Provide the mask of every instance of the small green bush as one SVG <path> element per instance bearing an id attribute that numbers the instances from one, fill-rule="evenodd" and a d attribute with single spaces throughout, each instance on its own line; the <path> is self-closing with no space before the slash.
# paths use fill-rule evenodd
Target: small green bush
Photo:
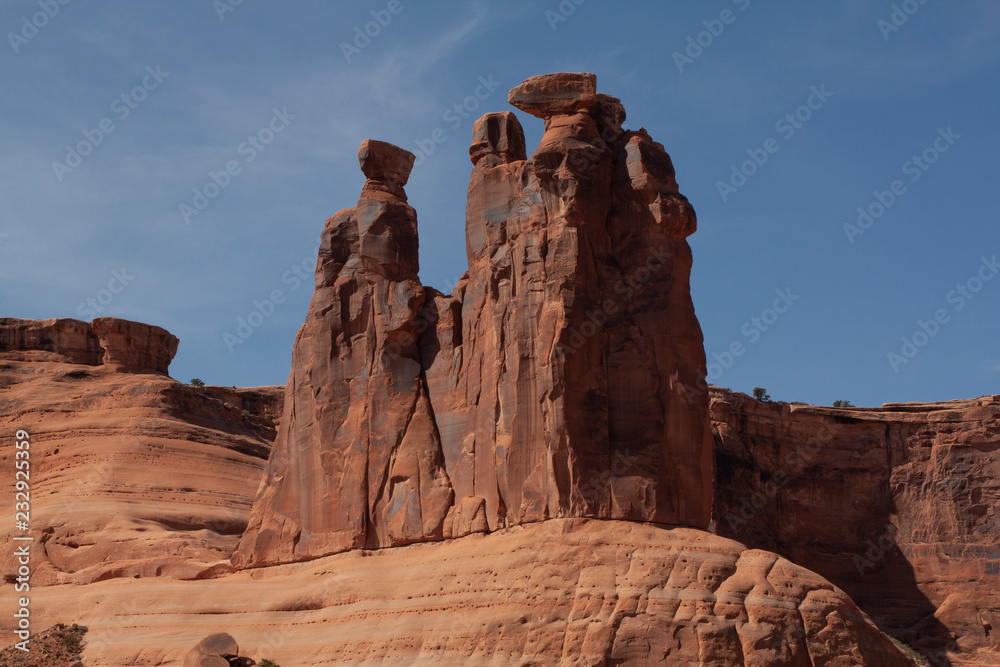
<path id="1" fill-rule="evenodd" d="M 198 378 L 193 378 L 190 382 L 189 384 L 196 387 L 203 387 L 205 386 L 205 382 Z"/>
<path id="2" fill-rule="evenodd" d="M 897 648 L 913 660 L 918 667 L 933 667 L 927 658 L 907 644 L 891 636 L 887 636 Z"/>
<path id="3" fill-rule="evenodd" d="M 753 396 L 756 400 L 763 401 L 770 401 L 771 399 L 765 388 L 761 387 L 755 387 L 753 390 Z"/>
<path id="4" fill-rule="evenodd" d="M 281 666 L 268 659 L 263 659 L 258 663 L 258 667 L 279 667 Z"/>
<path id="5" fill-rule="evenodd" d="M 79 654 L 83 651 L 82 640 L 82 632 L 76 631 L 78 632 L 70 632 L 63 636 L 64 644 L 68 652 L 73 655 Z"/>
<path id="6" fill-rule="evenodd" d="M 850 401 L 846 400 L 835 400 L 832 407 L 839 408 L 855 407 Z"/>

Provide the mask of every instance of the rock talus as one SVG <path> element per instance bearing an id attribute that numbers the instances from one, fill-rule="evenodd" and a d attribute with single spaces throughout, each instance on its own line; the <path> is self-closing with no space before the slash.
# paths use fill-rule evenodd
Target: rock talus
<path id="1" fill-rule="evenodd" d="M 596 92 L 596 78 L 589 74 L 558 74 L 532 78 L 509 93 L 512 105 L 545 120 L 540 147 L 528 158 L 521 124 L 511 112 L 489 113 L 474 124 L 466 224 L 468 272 L 449 296 L 419 284 L 416 215 L 406 202 L 405 186 L 414 155 L 384 142 L 365 140 L 358 155 L 367 180 L 357 205 L 328 219 L 316 269 L 316 293 L 296 342 L 279 435 L 247 531 L 232 561 L 242 567 L 304 560 L 351 549 L 400 545 L 561 517 L 624 519 L 707 527 L 711 512 L 713 463 L 707 394 L 692 398 L 683 391 L 706 372 L 702 338 L 689 293 L 691 253 L 685 238 L 695 231 L 695 213 L 678 189 L 669 155 L 643 131 L 623 131 L 624 110 L 618 99 Z"/>

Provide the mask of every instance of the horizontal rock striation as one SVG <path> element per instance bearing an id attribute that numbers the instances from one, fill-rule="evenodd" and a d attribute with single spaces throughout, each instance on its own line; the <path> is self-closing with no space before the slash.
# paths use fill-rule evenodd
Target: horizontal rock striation
<path id="1" fill-rule="evenodd" d="M 169 365 L 177 351 L 178 339 L 160 327 L 111 317 L 96 318 L 90 323 L 68 318 L 41 320 L 10 318 L 0 318 L 0 359 L 45 360 L 88 365 L 111 365 L 123 372 L 167 374 Z"/>
<path id="2" fill-rule="evenodd" d="M 912 667 L 914 663 L 893 645 L 844 593 L 825 580 L 779 556 L 701 531 L 617 521 L 560 519 L 432 544 L 416 544 L 396 549 L 348 552 L 302 564 L 240 572 L 206 582 L 182 582 L 158 579 L 90 584 L 82 595 L 77 587 L 46 587 L 32 594 L 33 621 L 44 625 L 65 617 L 87 619 L 91 641 L 83 657 L 87 665 L 176 665 L 205 634 L 223 632 L 239 638 L 239 652 L 258 661 L 269 658 L 278 664 L 329 667 L 336 665 L 495 665 L 746 666 Z"/>
<path id="3" fill-rule="evenodd" d="M 197 578 L 232 569 L 228 561 L 244 528 L 276 430 L 267 413 L 277 411 L 283 392 L 279 387 L 244 389 L 191 387 L 159 374 L 123 372 L 117 365 L 70 364 L 58 361 L 23 361 L 0 355 L 0 433 L 0 466 L 9 482 L 0 486 L 0 502 L 14 508 L 15 432 L 29 433 L 32 558 L 31 589 L 54 584 L 84 584 L 105 579 L 138 577 Z M 13 517 L 0 533 L 0 573 L 9 587 L 18 569 Z M 52 332 L 51 321 L 21 321 L 18 331 Z M 49 358 L 56 353 L 41 351 Z"/>
<path id="4" fill-rule="evenodd" d="M 1000 665 L 1000 487 L 1000 396 L 935 403 L 886 404 L 880 408 L 839 409 L 756 401 L 745 395 L 712 388 L 711 414 L 716 443 L 717 471 L 715 514 L 719 533 L 756 547 L 775 551 L 829 579 L 844 590 L 883 627 L 934 659 L 935 664 Z"/>

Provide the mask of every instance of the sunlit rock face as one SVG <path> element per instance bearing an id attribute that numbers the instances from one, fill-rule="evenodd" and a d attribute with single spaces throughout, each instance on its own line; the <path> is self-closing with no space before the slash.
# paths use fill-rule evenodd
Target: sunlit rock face
<path id="1" fill-rule="evenodd" d="M 490 113 L 476 121 L 470 153 L 473 164 L 465 222 L 469 270 L 449 296 L 419 284 L 416 218 L 404 190 L 415 156 L 386 142 L 364 141 L 358 155 L 367 180 L 358 203 L 327 221 L 316 271 L 316 289 L 306 322 L 297 336 L 279 434 L 247 530 L 232 560 L 241 568 L 309 559 L 346 550 L 431 541 L 559 517 L 622 519 L 707 527 L 711 514 L 713 463 L 707 396 L 702 336 L 690 297 L 691 252 L 685 238 L 696 230 L 695 213 L 678 189 L 669 155 L 642 130 L 624 131 L 625 112 L 619 100 L 597 92 L 595 75 L 562 73 L 531 78 L 510 92 L 510 104 L 544 120 L 546 132 L 529 159 L 521 125 L 511 112 Z"/>

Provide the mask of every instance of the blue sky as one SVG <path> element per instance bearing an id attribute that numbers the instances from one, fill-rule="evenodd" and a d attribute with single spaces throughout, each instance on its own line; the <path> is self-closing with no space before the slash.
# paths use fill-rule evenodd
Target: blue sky
<path id="1" fill-rule="evenodd" d="M 556 71 L 594 71 L 601 91 L 621 98 L 628 112 L 627 128 L 645 127 L 672 155 L 681 188 L 699 213 L 692 286 L 714 383 L 744 392 L 763 385 L 775 399 L 825 404 L 844 398 L 858 405 L 950 399 L 1000 393 L 1000 277 L 991 262 L 1000 252 L 995 176 L 1000 144 L 1000 7 L 994 2 L 844 0 L 820 3 L 719 0 L 697 2 L 521 1 L 448 3 L 413 0 L 358 2 L 115 1 L 0 0 L 0 104 L 0 313 L 27 318 L 117 316 L 161 325 L 182 339 L 171 376 L 228 385 L 284 384 L 288 374 L 292 343 L 309 303 L 316 245 L 326 217 L 355 204 L 363 182 L 355 152 L 365 137 L 390 141 L 417 153 L 439 127 L 445 139 L 416 168 L 406 189 L 419 217 L 423 282 L 447 291 L 465 270 L 464 215 L 472 121 L 485 112 L 508 109 L 506 92 L 529 76 Z M 475 93 L 482 79 L 499 84 L 466 119 L 450 109 Z M 223 337 L 258 308 L 263 309 L 245 342 L 227 345 Z M 541 136 L 542 122 L 519 112 L 531 151 Z M 385 23 L 367 43 L 355 36 L 378 17 Z"/>

